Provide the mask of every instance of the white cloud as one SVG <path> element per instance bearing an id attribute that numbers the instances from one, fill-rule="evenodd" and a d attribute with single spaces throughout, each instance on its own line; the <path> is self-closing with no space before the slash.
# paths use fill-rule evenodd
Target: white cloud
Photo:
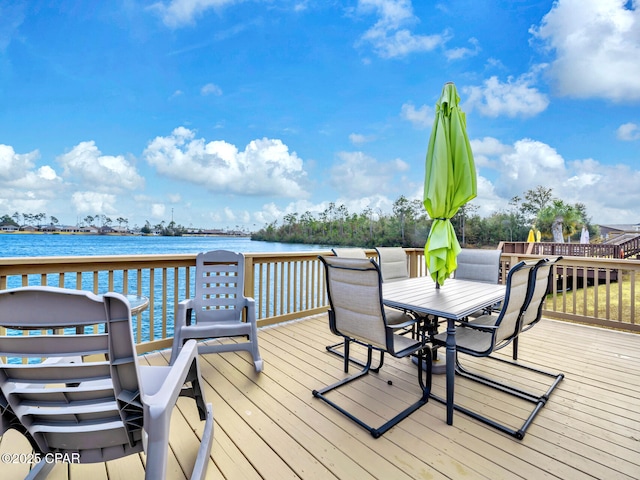
<path id="1" fill-rule="evenodd" d="M 546 109 L 549 103 L 548 97 L 533 86 L 537 71 L 535 68 L 531 73 L 524 74 L 516 79 L 509 77 L 506 83 L 501 82 L 497 77 L 493 76 L 484 82 L 483 86 L 472 86 L 464 87 L 463 92 L 469 96 L 464 106 L 468 110 L 478 109 L 483 116 L 494 117 L 505 115 L 511 118 L 520 116 L 525 117 L 535 116 Z"/>
<path id="2" fill-rule="evenodd" d="M 71 199 L 75 208 L 78 213 L 101 214 L 110 215 L 118 213 L 116 207 L 115 209 L 116 196 L 112 194 L 95 192 L 93 191 L 80 191 L 73 194 Z"/>
<path id="3" fill-rule="evenodd" d="M 39 159 L 40 155 L 38 149 L 26 154 L 19 154 L 9 145 L 0 144 L 0 187 L 2 187 L 0 195 L 10 201 L 31 196 L 31 201 L 40 198 L 53 198 L 58 189 L 63 185 L 63 181 L 57 174 L 53 168 L 47 165 L 36 167 L 35 161 Z"/>
<path id="4" fill-rule="evenodd" d="M 399 173 L 406 171 L 409 167 L 405 162 L 399 159 L 384 163 L 379 162 L 361 152 L 339 152 L 338 157 L 341 162 L 332 167 L 330 174 L 330 183 L 340 194 L 350 199 L 373 195 L 379 192 L 388 192 L 398 190 L 393 185 L 395 176 Z"/>
<path id="5" fill-rule="evenodd" d="M 151 205 L 151 216 L 156 219 L 161 219 L 161 220 L 165 218 L 166 211 L 166 207 L 164 204 L 160 203 L 154 203 L 152 204 Z"/>
<path id="6" fill-rule="evenodd" d="M 630 223 L 637 222 L 637 206 L 640 202 L 640 191 L 637 187 L 640 182 L 640 170 L 624 165 L 607 165 L 592 159 L 567 161 L 552 147 L 542 142 L 529 139 L 518 140 L 512 145 L 501 144 L 498 140 L 488 137 L 481 140 L 471 140 L 475 158 L 484 157 L 486 166 L 481 168 L 485 179 L 478 178 L 478 198 L 472 202 L 481 206 L 481 214 L 488 215 L 501 208 L 499 199 L 503 199 L 503 207 L 516 195 L 521 196 L 527 191 L 541 185 L 552 190 L 553 195 L 569 203 L 584 203 L 594 223 Z"/>
<path id="7" fill-rule="evenodd" d="M 63 175 L 78 178 L 83 184 L 87 184 L 97 191 L 106 192 L 119 192 L 123 190 L 134 190 L 140 188 L 144 185 L 144 180 L 138 173 L 135 167 L 122 156 L 107 156 L 102 154 L 93 141 L 86 141 L 78 144 L 68 152 L 58 157 L 58 162 L 63 166 Z"/>
<path id="8" fill-rule="evenodd" d="M 481 50 L 479 43 L 477 39 L 473 37 L 469 39 L 469 43 L 471 44 L 471 48 L 463 47 L 448 49 L 444 52 L 447 59 L 451 61 L 469 57 L 477 55 Z"/>
<path id="9" fill-rule="evenodd" d="M 194 23 L 195 18 L 201 15 L 208 10 L 221 8 L 225 6 L 239 3 L 243 0 L 171 0 L 168 2 L 158 2 L 149 7 L 156 11 L 160 16 L 164 24 L 171 28 L 177 28 Z"/>
<path id="10" fill-rule="evenodd" d="M 221 88 L 218 86 L 212 83 L 208 83 L 201 88 L 201 95 L 205 96 L 210 95 L 220 96 L 223 93 Z"/>
<path id="11" fill-rule="evenodd" d="M 414 15 L 410 0 L 359 0 L 357 8 L 359 12 L 363 14 L 373 12 L 377 14 L 379 18 L 375 25 L 365 32 L 361 38 L 362 42 L 370 43 L 378 55 L 383 58 L 403 57 L 415 52 L 431 51 L 445 43 L 448 39 L 446 34 L 424 35 L 418 35 L 403 27 L 408 24 L 416 24 L 418 20 Z"/>
<path id="12" fill-rule="evenodd" d="M 494 168 L 498 165 L 493 159 L 507 153 L 511 152 L 514 149 L 510 146 L 503 144 L 498 140 L 492 137 L 484 137 L 482 140 L 474 139 L 470 140 L 470 143 L 474 157 L 474 160 L 477 167 L 482 167 L 486 166 Z"/>
<path id="13" fill-rule="evenodd" d="M 38 149 L 26 154 L 19 154 L 9 145 L 0 144 L 0 181 L 4 182 L 14 180 L 22 177 L 30 170 L 34 168 L 35 162 L 40 156 Z"/>
<path id="14" fill-rule="evenodd" d="M 372 141 L 375 140 L 375 136 L 371 135 L 366 135 L 353 133 L 349 135 L 349 140 L 355 145 L 357 145 L 367 143 Z"/>
<path id="15" fill-rule="evenodd" d="M 147 162 L 165 176 L 202 186 L 212 192 L 219 193 L 231 193 L 241 195 L 271 195 L 281 197 L 301 198 L 308 196 L 303 184 L 306 178 L 302 160 L 280 140 L 264 138 L 251 141 L 242 152 L 237 147 L 224 141 L 212 141 L 206 144 L 204 139 L 195 139 L 195 132 L 183 127 L 177 127 L 168 137 L 157 137 L 149 143 L 143 154 Z"/>
<path id="16" fill-rule="evenodd" d="M 640 125 L 633 123 L 627 123 L 622 125 L 618 128 L 616 133 L 619 140 L 627 141 L 631 141 L 640 140 Z"/>
<path id="17" fill-rule="evenodd" d="M 402 105 L 401 112 L 401 117 L 409 121 L 417 128 L 426 128 L 431 127 L 434 119 L 434 112 L 433 108 L 423 104 L 418 110 L 412 103 L 406 103 Z"/>
<path id="18" fill-rule="evenodd" d="M 560 95 L 582 98 L 598 97 L 617 101 L 640 100 L 640 11 L 637 0 L 558 0 L 545 16 L 540 25 L 531 29 L 534 38 L 540 39 L 549 51 L 555 52 L 556 58 L 552 63 L 549 73 L 555 84 Z"/>

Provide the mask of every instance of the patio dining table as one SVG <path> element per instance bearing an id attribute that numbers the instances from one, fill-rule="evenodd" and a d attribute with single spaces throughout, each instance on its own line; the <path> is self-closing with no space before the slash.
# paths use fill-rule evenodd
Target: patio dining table
<path id="1" fill-rule="evenodd" d="M 421 317 L 431 316 L 447 320 L 446 357 L 446 394 L 447 424 L 453 425 L 456 346 L 455 342 L 456 322 L 479 310 L 489 307 L 503 300 L 505 295 L 505 285 L 453 279 L 449 279 L 437 289 L 435 283 L 430 277 L 416 277 L 383 284 L 383 301 L 385 305 L 410 311 Z M 437 400 L 441 399 L 432 395 Z"/>

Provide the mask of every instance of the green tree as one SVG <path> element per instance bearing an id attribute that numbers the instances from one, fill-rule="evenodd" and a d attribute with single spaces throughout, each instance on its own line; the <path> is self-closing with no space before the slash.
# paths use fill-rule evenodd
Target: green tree
<path id="1" fill-rule="evenodd" d="M 410 203 L 404 195 L 402 195 L 392 204 L 392 210 L 396 218 L 399 225 L 400 233 L 401 245 L 405 246 L 405 227 L 407 220 L 407 218 L 411 218 L 412 209 Z"/>
<path id="2" fill-rule="evenodd" d="M 543 231 L 551 231 L 554 243 L 564 243 L 564 234 L 571 235 L 576 232 L 579 226 L 587 222 L 583 215 L 585 213 L 574 205 L 570 205 L 561 200 L 553 200 L 552 204 L 541 209 L 538 215 L 537 226 Z"/>
<path id="3" fill-rule="evenodd" d="M 523 215 L 528 222 L 530 223 L 538 217 L 539 212 L 551 204 L 554 199 L 552 193 L 552 189 L 543 187 L 539 185 L 534 189 L 529 190 L 524 194 L 525 200 L 521 205 Z"/>

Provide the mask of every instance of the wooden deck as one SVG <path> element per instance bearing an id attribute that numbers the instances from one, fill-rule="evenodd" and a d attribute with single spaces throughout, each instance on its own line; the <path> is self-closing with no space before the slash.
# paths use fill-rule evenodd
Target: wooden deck
<path id="1" fill-rule="evenodd" d="M 453 427 L 445 424 L 445 406 L 433 400 L 378 440 L 310 394 L 312 389 L 326 385 L 343 376 L 341 360 L 325 351 L 324 345 L 337 340 L 329 331 L 325 314 L 304 320 L 261 330 L 259 335 L 265 370 L 256 375 L 247 353 L 210 354 L 200 357 L 208 402 L 213 404 L 215 421 L 214 442 L 207 478 L 244 479 L 410 479 L 466 478 L 473 479 L 553 478 L 564 479 L 640 479 L 640 335 L 548 320 L 544 320 L 520 338 L 520 359 L 550 370 L 562 371 L 567 375 L 520 442 L 455 412 Z M 415 368 L 408 360 L 388 359 L 380 375 L 372 375 L 333 394 L 337 400 L 345 402 L 366 419 L 382 423 L 378 414 L 388 417 L 418 396 Z M 190 472 L 202 428 L 191 400 L 181 398 L 171 426 L 169 478 L 185 478 Z M 518 426 L 528 405 L 460 378 L 456 380 L 456 401 L 509 421 Z M 56 465 L 49 479 L 143 479 L 144 455 L 97 465 Z M 0 453 L 29 452 L 28 443 L 12 431 L 0 439 Z M 7 464 L 4 456 L 0 477 L 5 480 L 23 477 L 29 467 L 25 464 Z M 483 369 L 490 368 L 498 375 L 518 379 L 499 362 L 474 359 L 466 363 Z M 157 364 L 167 363 L 167 352 L 142 356 L 142 361 Z M 434 376 L 434 392 L 444 395 L 444 376 Z"/>

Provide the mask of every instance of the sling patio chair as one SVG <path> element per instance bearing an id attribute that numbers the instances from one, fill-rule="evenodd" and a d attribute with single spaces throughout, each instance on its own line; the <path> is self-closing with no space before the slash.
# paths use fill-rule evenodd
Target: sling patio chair
<path id="1" fill-rule="evenodd" d="M 404 324 L 408 322 L 412 322 L 414 317 L 405 311 L 389 307 L 385 307 L 386 318 L 389 325 L 397 325 Z M 358 248 L 333 248 L 332 251 L 336 257 L 347 258 L 368 259 L 367 255 L 364 249 Z M 344 359 L 344 352 L 348 350 L 346 344 L 349 341 L 345 338 L 343 341 L 326 346 L 326 350 Z M 417 331 L 414 327 L 415 323 L 411 323 L 411 328 L 402 333 L 407 333 Z M 356 359 L 351 359 L 352 362 L 362 367 L 364 363 Z M 406 269 L 406 253 L 399 247 L 405 258 L 405 271 Z M 387 270 L 389 275 L 396 275 L 396 272 Z M 383 275 L 384 279 L 384 267 L 380 265 Z M 379 366 L 372 369 L 376 372 Z M 398 256 L 396 251 L 395 258 L 397 259 Z"/>
<path id="2" fill-rule="evenodd" d="M 22 433 L 42 460 L 31 469 L 26 478 L 45 478 L 55 465 L 50 458 L 70 458 L 73 463 L 95 463 L 146 452 L 145 479 L 162 480 L 166 477 L 171 414 L 179 396 L 194 397 L 200 420 L 206 421 L 191 478 L 200 479 L 205 477 L 213 436 L 213 417 L 211 404 L 206 404 L 202 388 L 195 340 L 186 344 L 171 366 L 148 366 L 139 364 L 133 337 L 130 306 L 125 297 L 117 293 L 107 293 L 99 296 L 89 292 L 42 286 L 0 291 L 0 325 L 6 329 L 0 339 L 0 436 L 10 428 Z"/>
<path id="3" fill-rule="evenodd" d="M 484 282 L 497 284 L 499 282 L 500 262 L 502 251 L 497 249 L 475 249 L 463 248 L 457 257 L 457 268 L 455 271 L 455 278 L 459 279 Z"/>
<path id="4" fill-rule="evenodd" d="M 520 332 L 520 324 L 523 314 L 530 305 L 536 285 L 536 274 L 538 269 L 548 263 L 547 259 L 536 261 L 523 261 L 512 267 L 507 275 L 506 293 L 502 308 L 497 315 L 483 315 L 469 321 L 460 321 L 456 331 L 456 351 L 455 360 L 456 374 L 533 403 L 535 406 L 520 428 L 514 429 L 459 405 L 455 405 L 455 409 L 518 439 L 522 439 L 537 414 L 546 403 L 552 392 L 563 378 L 564 374 L 551 373 L 526 365 L 492 355 L 496 351 L 506 346 L 515 340 Z M 464 368 L 459 359 L 460 353 L 478 357 L 485 357 L 518 367 L 545 376 L 554 378 L 552 385 L 541 395 L 524 390 Z M 447 333 L 441 333 L 434 336 L 433 345 L 446 346 Z M 434 396 L 439 401 L 444 401 Z"/>
<path id="5" fill-rule="evenodd" d="M 538 266 L 535 275 L 535 286 L 529 303 L 521 318 L 519 331 L 521 333 L 526 331 L 533 327 L 542 317 L 542 310 L 546 296 L 549 292 L 553 275 L 553 266 L 563 258 L 559 256 Z M 514 339 L 512 345 L 512 356 L 513 360 L 518 360 L 518 342 L 520 333 Z"/>
<path id="6" fill-rule="evenodd" d="M 219 339 L 231 337 L 245 337 L 246 341 L 228 343 L 212 342 L 208 344 L 199 343 L 198 350 L 200 354 L 239 351 L 247 351 L 251 354 L 256 372 L 261 372 L 263 368 L 263 361 L 259 352 L 255 302 L 253 298 L 244 296 L 244 256 L 240 253 L 223 250 L 216 250 L 197 254 L 196 258 L 195 287 L 195 297 L 179 303 L 175 324 L 174 339 L 171 357 L 173 361 L 177 356 L 182 344 L 189 339 Z M 246 316 L 246 322 L 243 318 L 243 311 Z"/>
<path id="7" fill-rule="evenodd" d="M 376 250 L 378 254 L 379 264 L 381 271 L 383 282 L 390 282 L 409 278 L 409 272 L 407 262 L 407 257 L 406 253 L 402 247 L 377 247 Z"/>
<path id="8" fill-rule="evenodd" d="M 329 322 L 331 332 L 345 339 L 344 371 L 348 374 L 349 362 L 349 344 L 354 343 L 367 347 L 367 360 L 362 370 L 320 390 L 313 390 L 314 397 L 319 398 L 370 432 L 374 438 L 378 438 L 395 425 L 428 402 L 431 388 L 431 362 L 430 347 L 420 339 L 415 339 L 395 333 L 399 329 L 411 325 L 388 325 L 386 314 L 382 301 L 382 280 L 379 267 L 376 262 L 370 259 L 356 259 L 319 256 L 325 267 L 327 291 L 330 303 Z M 371 373 L 373 350 L 380 352 L 381 358 L 380 367 L 382 367 L 385 353 L 400 358 L 416 355 L 419 359 L 418 380 L 420 391 L 420 398 L 415 402 L 379 427 L 373 427 L 333 401 L 326 395 L 330 392 Z M 423 361 L 426 365 L 426 372 L 422 369 Z"/>
<path id="9" fill-rule="evenodd" d="M 456 279 L 466 280 L 498 284 L 500 276 L 500 264 L 502 251 L 498 249 L 477 249 L 463 248 L 457 257 L 457 268 L 454 275 Z M 498 304 L 481 311 L 476 312 L 470 315 L 476 317 L 483 314 L 488 314 L 499 310 L 501 304 Z"/>

